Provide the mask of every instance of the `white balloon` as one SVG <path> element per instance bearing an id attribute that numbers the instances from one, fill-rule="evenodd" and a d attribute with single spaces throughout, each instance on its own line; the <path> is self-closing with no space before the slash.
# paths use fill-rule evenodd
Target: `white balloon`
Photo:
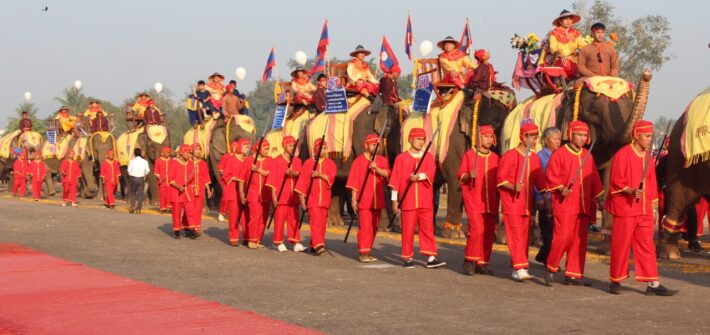
<path id="1" fill-rule="evenodd" d="M 24 96 L 25 100 L 30 100 L 32 96 L 31 92 L 28 91 L 24 93 Z"/>
<path id="2" fill-rule="evenodd" d="M 297 53 L 296 51 L 294 58 L 297 63 L 302 66 L 306 64 L 307 60 L 307 54 L 303 51 L 298 51 Z"/>
<path id="3" fill-rule="evenodd" d="M 382 52 L 381 55 L 381 60 L 383 61 L 387 61 L 388 58 L 388 54 L 386 52 Z"/>
<path id="4" fill-rule="evenodd" d="M 421 43 L 419 47 L 420 55 L 421 53 L 422 57 L 425 57 L 430 54 L 433 49 L 433 45 L 431 41 L 427 40 L 426 40 L 422 42 Z"/>
<path id="5" fill-rule="evenodd" d="M 235 73 L 237 77 L 237 79 L 241 81 L 245 79 L 246 75 L 246 69 L 242 67 L 238 67 L 235 71 Z"/>
<path id="6" fill-rule="evenodd" d="M 154 86 L 154 90 L 158 93 L 160 93 L 163 89 L 163 84 L 159 82 L 156 82 Z"/>
<path id="7" fill-rule="evenodd" d="M 74 83 L 74 87 L 78 90 L 81 89 L 82 85 L 82 82 L 80 80 L 76 80 Z"/>

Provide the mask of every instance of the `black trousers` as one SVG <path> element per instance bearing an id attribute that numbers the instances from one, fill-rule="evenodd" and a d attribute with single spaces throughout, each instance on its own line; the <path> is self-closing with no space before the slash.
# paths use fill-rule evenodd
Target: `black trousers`
<path id="1" fill-rule="evenodd" d="M 551 247 L 553 236 L 553 229 L 554 221 L 553 217 L 547 217 L 548 210 L 544 208 L 539 210 L 538 211 L 538 220 L 541 234 L 542 244 L 537 255 L 535 259 L 538 261 L 546 264 L 546 261 Z"/>
<path id="2" fill-rule="evenodd" d="M 137 177 L 129 176 L 129 192 L 131 199 L 130 208 L 134 210 L 141 210 L 143 201 L 145 178 L 143 177 Z"/>

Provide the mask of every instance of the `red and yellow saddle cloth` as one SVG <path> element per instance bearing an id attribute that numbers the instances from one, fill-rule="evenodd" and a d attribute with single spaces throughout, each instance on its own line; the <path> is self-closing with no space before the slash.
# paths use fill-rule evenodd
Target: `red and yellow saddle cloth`
<path id="1" fill-rule="evenodd" d="M 691 165 L 706 161 L 710 158 L 710 86 L 702 92 L 690 103 L 685 112 L 683 120 L 685 122 L 681 139 L 681 149 L 685 159 L 685 166 L 687 167 Z"/>

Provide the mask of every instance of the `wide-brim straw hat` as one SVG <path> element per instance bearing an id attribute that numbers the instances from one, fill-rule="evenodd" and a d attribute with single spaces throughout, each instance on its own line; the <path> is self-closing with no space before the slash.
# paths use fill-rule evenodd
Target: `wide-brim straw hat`
<path id="1" fill-rule="evenodd" d="M 358 45 L 355 49 L 355 50 L 350 53 L 351 58 L 352 57 L 356 57 L 356 55 L 360 53 L 364 53 L 365 55 L 366 56 L 371 54 L 371 52 L 363 47 L 362 45 Z"/>
<path id="2" fill-rule="evenodd" d="M 446 38 L 438 42 L 437 41 L 437 45 L 440 49 L 444 50 L 444 46 L 445 44 L 450 42 L 455 44 L 455 49 L 459 49 L 461 45 L 461 43 L 457 40 L 450 36 L 447 36 Z"/>
<path id="3" fill-rule="evenodd" d="M 552 25 L 555 26 L 560 26 L 559 21 L 564 18 L 567 17 L 572 17 L 573 21 L 573 25 L 577 23 L 581 20 L 581 16 L 578 15 L 565 9 L 560 14 L 557 18 L 553 20 Z"/>

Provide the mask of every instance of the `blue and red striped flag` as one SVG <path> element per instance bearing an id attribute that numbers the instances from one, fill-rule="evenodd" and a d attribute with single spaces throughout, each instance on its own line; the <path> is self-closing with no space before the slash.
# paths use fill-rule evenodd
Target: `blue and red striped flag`
<path id="1" fill-rule="evenodd" d="M 460 44 L 461 44 L 460 49 L 463 52 L 467 54 L 469 53 L 472 45 L 472 40 L 470 31 L 468 18 L 466 18 L 466 22 L 465 25 L 464 30 L 461 37 Z"/>
<path id="2" fill-rule="evenodd" d="M 414 42 L 414 36 L 412 31 L 411 20 L 411 16 L 408 16 L 408 18 L 405 37 L 405 51 L 410 61 L 412 60 L 412 46 Z"/>
<path id="3" fill-rule="evenodd" d="M 324 23 L 319 41 L 317 46 L 316 57 L 311 69 L 308 74 L 312 76 L 314 73 L 325 70 L 325 63 L 326 55 L 329 44 L 328 30 L 327 23 L 327 18 Z"/>
<path id="4" fill-rule="evenodd" d="M 324 55 L 320 54 L 318 54 L 310 70 L 309 71 L 309 76 L 313 76 L 314 73 L 324 71 L 325 67 L 325 62 Z"/>
<path id="5" fill-rule="evenodd" d="M 395 72 L 399 71 L 398 61 L 387 40 L 385 36 L 383 36 L 381 51 L 379 56 L 380 60 L 379 65 L 381 69 L 384 73 L 390 73 L 394 71 L 392 71 L 396 66 L 397 70 Z"/>
<path id="6" fill-rule="evenodd" d="M 262 76 L 262 81 L 266 82 L 267 81 L 271 78 L 273 68 L 277 65 L 276 64 L 274 52 L 274 48 L 272 48 L 270 53 L 268 57 L 266 66 Z"/>

